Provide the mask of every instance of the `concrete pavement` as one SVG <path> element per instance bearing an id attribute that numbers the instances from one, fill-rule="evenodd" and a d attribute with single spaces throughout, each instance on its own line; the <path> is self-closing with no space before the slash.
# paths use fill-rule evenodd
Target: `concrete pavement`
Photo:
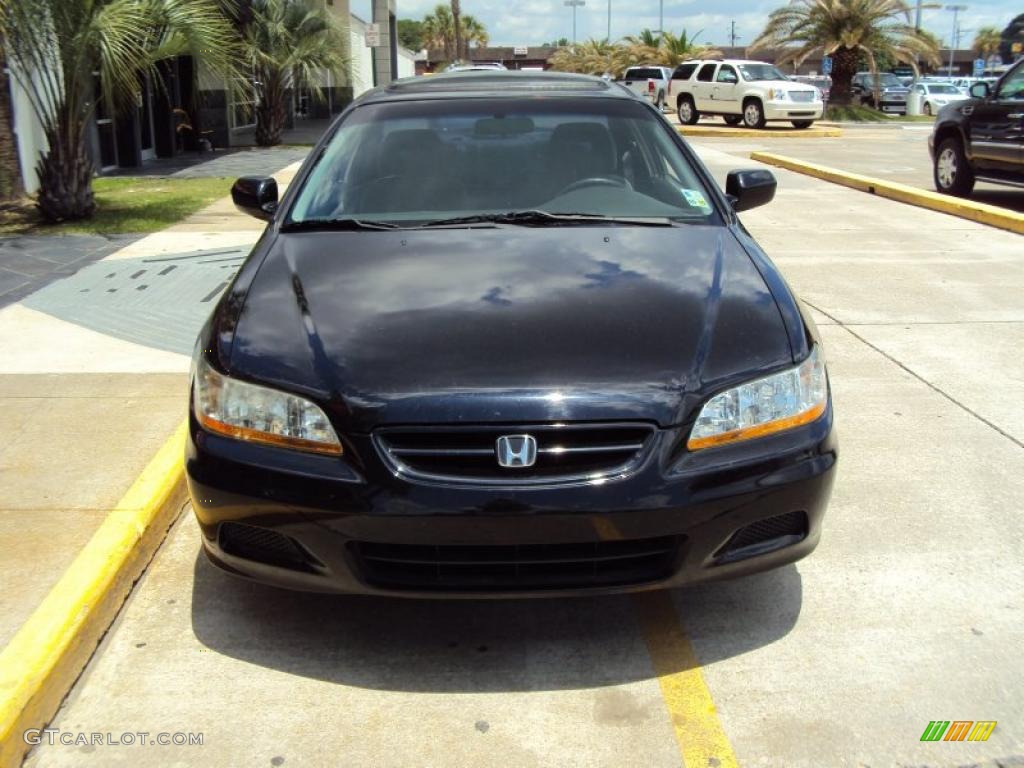
<path id="1" fill-rule="evenodd" d="M 96 246 L 90 238 L 9 238 L 0 246 L 0 268 L 23 268 L 29 257 L 56 265 L 50 272 L 39 271 L 32 293 L 0 308 L 0 434 L 5 436 L 0 445 L 0 546 L 6 554 L 0 562 L 0 616 L 0 648 L 11 639 L 184 415 L 188 365 L 195 335 L 231 271 L 195 265 L 195 252 L 201 248 L 230 249 L 235 267 L 261 232 L 263 224 L 217 203 L 169 230 L 144 237 L 101 239 L 107 246 L 118 245 L 116 252 L 84 249 L 76 260 L 72 243 Z M 278 179 L 285 184 L 294 172 L 294 155 L 264 155 L 264 173 L 281 169 L 272 163 L 283 157 L 293 163 Z M 176 269 L 158 278 L 157 274 L 173 264 Z"/>
<path id="2" fill-rule="evenodd" d="M 1016 353 L 1024 326 L 1024 255 L 1017 235 L 860 193 L 781 170 L 777 202 L 742 217 L 822 324 L 835 401 L 842 459 L 821 546 L 808 560 L 764 575 L 679 591 L 672 597 L 740 765 L 821 768 L 828 766 L 1024 766 L 1022 631 L 1024 430 L 1017 405 L 1024 394 L 1024 364 Z M 200 554 L 195 524 L 187 515 L 177 525 L 52 725 L 70 732 L 203 732 L 203 746 L 40 746 L 27 759 L 28 766 L 299 765 L 547 765 L 668 766 L 681 764 L 672 724 L 679 714 L 663 699 L 646 646 L 663 628 L 640 624 L 633 598 L 467 603 L 396 601 L 288 593 L 232 579 L 212 570 Z M 931 719 L 999 721 L 987 743 L 922 743 L 920 735 Z M 722 183 L 728 170 L 752 163 L 695 140 L 694 144 Z"/>

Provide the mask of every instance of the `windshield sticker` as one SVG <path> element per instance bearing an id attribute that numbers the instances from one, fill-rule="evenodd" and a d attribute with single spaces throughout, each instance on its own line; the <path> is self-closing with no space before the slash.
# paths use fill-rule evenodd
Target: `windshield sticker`
<path id="1" fill-rule="evenodd" d="M 711 209 L 706 201 L 702 193 L 696 190 L 682 188 L 682 192 L 687 202 L 691 207 L 700 208 L 706 211 Z"/>

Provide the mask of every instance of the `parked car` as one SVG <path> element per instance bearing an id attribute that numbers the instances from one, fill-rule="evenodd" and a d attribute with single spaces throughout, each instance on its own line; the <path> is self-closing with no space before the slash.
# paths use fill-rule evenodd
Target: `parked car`
<path id="1" fill-rule="evenodd" d="M 891 73 L 878 73 L 874 75 L 869 72 L 857 72 L 851 80 L 851 89 L 853 98 L 861 104 L 888 113 L 906 114 L 907 106 L 908 88 L 904 86 L 897 76 Z M 876 83 L 878 93 L 876 97 Z"/>
<path id="2" fill-rule="evenodd" d="M 705 60 L 680 64 L 672 80 L 675 92 L 677 114 L 681 124 L 695 124 L 702 115 L 720 115 L 731 125 L 743 124 L 751 128 L 763 128 L 768 121 L 789 121 L 797 128 L 806 128 L 822 117 L 824 106 L 821 92 L 817 88 L 790 80 L 773 65 L 761 62 L 742 60 Z"/>
<path id="3" fill-rule="evenodd" d="M 812 320 L 736 215 L 773 198 L 776 179 L 764 169 L 732 171 L 722 192 L 695 153 L 649 103 L 600 78 L 560 73 L 468 72 L 395 82 L 361 96 L 332 124 L 279 202 L 273 178 L 243 178 L 232 189 L 235 205 L 269 224 L 200 333 L 194 360 L 186 467 L 192 502 L 209 558 L 234 574 L 301 589 L 414 596 L 467 596 L 596 593 L 667 586 L 752 573 L 808 555 L 818 541 L 837 459 L 830 394 L 820 338 Z"/>
<path id="4" fill-rule="evenodd" d="M 649 100 L 654 106 L 660 110 L 668 103 L 668 99 L 671 93 L 673 71 L 671 67 L 655 66 L 639 66 L 627 68 L 621 81 L 624 86 L 635 93 Z"/>
<path id="5" fill-rule="evenodd" d="M 1008 70 L 992 87 L 986 82 L 976 82 L 970 87 L 971 98 L 947 105 L 940 110 L 929 138 L 929 149 L 933 159 L 934 182 L 937 191 L 967 197 L 978 180 L 1024 187 L 1024 155 L 1021 138 L 1024 134 L 1024 59 Z"/>
<path id="6" fill-rule="evenodd" d="M 934 115 L 943 107 L 952 102 L 963 100 L 965 96 L 954 84 L 947 82 L 917 82 L 910 89 L 907 101 L 907 115 Z"/>
<path id="7" fill-rule="evenodd" d="M 506 66 L 499 62 L 459 62 L 457 61 L 447 66 L 444 71 L 449 72 L 482 71 L 503 71 L 508 70 Z"/>

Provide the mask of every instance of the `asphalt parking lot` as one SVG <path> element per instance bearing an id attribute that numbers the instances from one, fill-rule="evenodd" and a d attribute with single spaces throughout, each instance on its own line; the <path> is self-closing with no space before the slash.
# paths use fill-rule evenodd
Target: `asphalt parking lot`
<path id="1" fill-rule="evenodd" d="M 841 448 L 839 472 L 820 547 L 809 559 L 767 574 L 668 593 L 595 599 L 471 602 L 410 601 L 295 594 L 235 580 L 214 570 L 199 552 L 198 532 L 190 513 L 183 514 L 51 726 L 68 732 L 202 732 L 202 746 L 39 746 L 29 755 L 26 766 L 304 765 L 455 765 L 720 766 L 1024 766 L 1023 578 L 1021 501 L 1024 497 L 1024 365 L 1018 351 L 1024 347 L 1024 249 L 1017 235 L 778 170 L 780 189 L 775 203 L 743 215 L 745 223 L 812 309 L 826 342 Z M 920 742 L 923 730 L 932 719 L 998 721 L 987 742 Z M 694 140 L 693 144 L 721 182 L 730 168 L 750 166 L 746 141 Z M 831 140 L 819 139 L 820 162 L 863 172 Z M 801 140 L 786 140 L 771 149 L 792 154 Z"/>

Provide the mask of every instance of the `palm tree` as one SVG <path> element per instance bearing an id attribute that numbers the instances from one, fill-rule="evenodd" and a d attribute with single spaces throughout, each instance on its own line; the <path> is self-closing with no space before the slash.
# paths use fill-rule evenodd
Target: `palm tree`
<path id="1" fill-rule="evenodd" d="M 722 52 L 696 42 L 703 30 L 690 36 L 684 28 L 678 36 L 666 31 L 662 36 L 653 63 L 673 68 L 685 60 L 715 56 L 720 56 Z"/>
<path id="2" fill-rule="evenodd" d="M 446 62 L 451 62 L 459 57 L 454 48 L 454 22 L 449 7 L 445 5 L 437 5 L 432 13 L 427 15 L 423 22 L 423 29 L 424 41 L 428 48 L 442 51 Z"/>
<path id="3" fill-rule="evenodd" d="M 6 72 L 6 64 L 3 47 L 0 47 L 0 201 L 6 200 L 18 197 L 22 191 L 20 166 L 17 151 L 17 139 L 12 126 L 13 114 Z"/>
<path id="4" fill-rule="evenodd" d="M 994 27 L 989 26 L 980 28 L 977 32 L 973 42 L 973 47 L 980 57 L 986 59 L 994 55 L 998 52 L 1002 40 L 1002 36 L 1000 30 Z"/>
<path id="5" fill-rule="evenodd" d="M 551 68 L 555 70 L 596 75 L 609 74 L 618 78 L 630 64 L 629 57 L 629 48 L 623 45 L 610 43 L 606 40 L 591 39 L 582 43 L 559 48 L 550 59 Z"/>
<path id="6" fill-rule="evenodd" d="M 463 55 L 462 30 L 461 7 L 460 0 L 450 0 L 451 12 L 453 22 L 452 26 L 454 34 L 454 48 L 457 57 Z"/>
<path id="7" fill-rule="evenodd" d="M 280 143 L 287 116 L 288 89 L 308 89 L 315 98 L 323 98 L 318 79 L 324 70 L 335 72 L 343 71 L 348 61 L 346 54 L 347 33 L 337 25 L 332 14 L 317 0 L 251 0 L 251 18 L 245 28 L 244 46 L 247 63 L 251 66 L 260 97 L 256 110 L 256 143 L 262 146 L 272 146 Z"/>
<path id="8" fill-rule="evenodd" d="M 460 56 L 468 59 L 470 46 L 486 47 L 489 42 L 489 36 L 485 27 L 481 22 L 471 15 L 467 14 L 462 16 L 461 22 L 463 50 Z"/>
<path id="9" fill-rule="evenodd" d="M 222 73 L 230 70 L 237 49 L 233 29 L 218 6 L 206 0 L 0 0 L 0 44 L 5 50 L 11 73 L 25 92 L 46 137 L 49 149 L 40 157 L 36 169 L 40 184 L 37 202 L 41 214 L 49 221 L 88 218 L 96 210 L 92 189 L 93 165 L 86 148 L 88 128 L 96 108 L 93 72 L 98 72 L 104 101 L 117 111 L 133 107 L 140 88 L 140 76 L 149 75 L 159 83 L 158 62 L 183 54 L 201 55 L 205 64 Z"/>
<path id="10" fill-rule="evenodd" d="M 907 64 L 916 70 L 920 59 L 935 66 L 939 64 L 938 49 L 933 38 L 920 34 L 911 23 L 911 7 L 903 0 L 793 0 L 789 4 L 773 11 L 765 28 L 749 48 L 750 53 L 769 48 L 778 51 L 776 64 L 800 63 L 811 55 L 831 55 L 833 63 L 830 101 L 845 105 L 850 100 L 850 84 L 863 55 L 871 72 L 877 72 L 876 59 L 880 56 Z"/>

